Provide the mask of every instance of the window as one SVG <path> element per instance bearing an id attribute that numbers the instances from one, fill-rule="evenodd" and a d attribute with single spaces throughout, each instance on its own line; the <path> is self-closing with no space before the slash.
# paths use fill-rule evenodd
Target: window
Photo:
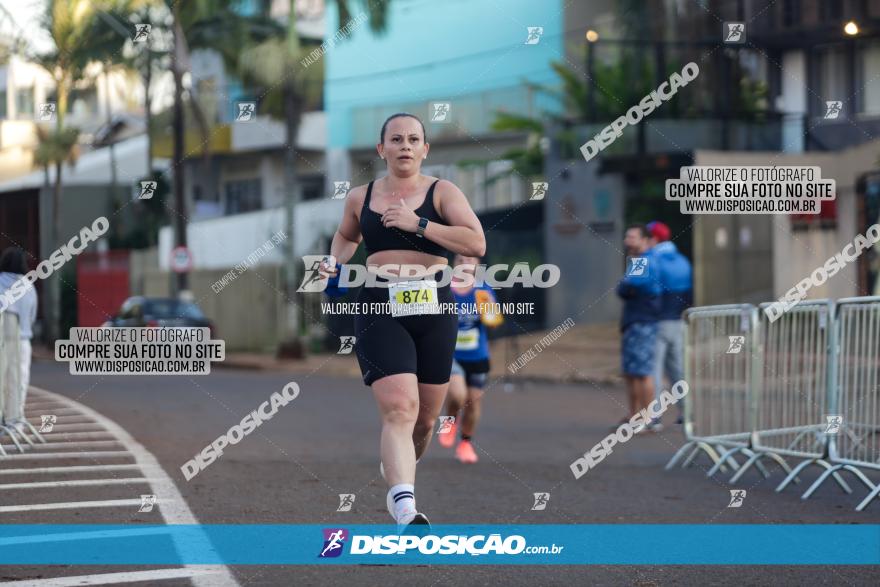
<path id="1" fill-rule="evenodd" d="M 800 24 L 801 20 L 800 0 L 784 0 L 782 9 L 783 15 L 783 23 L 785 27 L 792 27 Z"/>
<path id="2" fill-rule="evenodd" d="M 5 119 L 7 116 L 7 94 L 6 90 L 0 90 L 0 118 Z"/>
<path id="3" fill-rule="evenodd" d="M 242 213 L 262 209 L 262 183 L 260 178 L 255 179 L 237 180 L 226 182 L 225 187 L 226 202 L 225 203 L 225 213 L 229 215 Z"/>
<path id="4" fill-rule="evenodd" d="M 200 308 L 195 303 L 189 302 L 184 302 L 172 299 L 152 299 L 145 302 L 145 314 L 157 319 L 189 318 L 199 320 L 206 319 Z"/>
<path id="5" fill-rule="evenodd" d="M 32 87 L 17 89 L 15 93 L 16 105 L 17 118 L 32 118 L 34 114 L 34 92 Z"/>
<path id="6" fill-rule="evenodd" d="M 820 2 L 822 17 L 822 21 L 828 21 L 839 20 L 843 18 L 843 1 L 827 1 L 825 2 Z"/>
<path id="7" fill-rule="evenodd" d="M 130 319 L 140 317 L 142 314 L 142 306 L 143 298 L 136 297 L 134 298 L 130 298 L 125 302 L 120 310 L 118 317 L 121 319 Z"/>
<path id="8" fill-rule="evenodd" d="M 98 107 L 97 90 L 93 87 L 82 89 L 72 89 L 69 96 L 69 109 L 70 113 L 77 117 L 92 117 L 98 115 Z M 54 101 L 54 98 L 47 101 Z"/>
<path id="9" fill-rule="evenodd" d="M 864 114 L 875 115 L 880 115 L 880 79 L 876 74 L 880 69 L 880 42 L 874 42 L 866 45 L 859 53 L 858 73 L 861 87 L 861 98 L 859 106 L 859 111 Z"/>
<path id="10" fill-rule="evenodd" d="M 324 176 L 305 176 L 300 178 L 301 194 L 301 200 L 304 201 L 319 199 L 324 196 Z"/>

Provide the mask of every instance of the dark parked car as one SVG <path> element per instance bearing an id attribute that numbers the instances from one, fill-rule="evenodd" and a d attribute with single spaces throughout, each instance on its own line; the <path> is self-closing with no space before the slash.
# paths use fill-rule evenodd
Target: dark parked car
<path id="1" fill-rule="evenodd" d="M 210 327 L 212 338 L 215 332 L 214 326 L 195 303 L 190 301 L 184 301 L 172 298 L 159 298 L 136 296 L 127 299 L 122 305 L 117 315 L 112 318 L 104 325 L 115 327 Z"/>

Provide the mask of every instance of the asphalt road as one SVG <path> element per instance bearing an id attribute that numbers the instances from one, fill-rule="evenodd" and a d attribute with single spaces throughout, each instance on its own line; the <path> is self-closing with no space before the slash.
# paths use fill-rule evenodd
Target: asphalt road
<path id="1" fill-rule="evenodd" d="M 216 370 L 206 377 L 73 377 L 65 364 L 35 363 L 32 384 L 76 400 L 119 424 L 159 461 L 200 523 L 337 524 L 390 523 L 384 504 L 386 488 L 377 472 L 379 419 L 369 390 L 360 381 L 264 371 Z M 527 384 L 506 392 L 499 384 L 489 391 L 484 402 L 484 418 L 475 440 L 481 462 L 467 467 L 456 462 L 449 451 L 434 443 L 419 466 L 416 490 L 419 507 L 436 523 L 536 523 L 559 524 L 646 523 L 732 524 L 747 523 L 880 523 L 880 503 L 859 514 L 852 510 L 864 494 L 863 488 L 847 497 L 829 482 L 809 501 L 800 500 L 800 488 L 777 494 L 772 491 L 781 478 L 777 470 L 768 481 L 751 471 L 736 487 L 748 491 L 742 508 L 729 508 L 728 475 L 705 479 L 706 459 L 687 470 L 663 471 L 663 466 L 684 440 L 668 415 L 666 433 L 633 438 L 580 480 L 574 479 L 568 465 L 599 441 L 624 413 L 624 390 L 615 386 Z M 488 585 L 840 585 L 880 585 L 880 569 L 854 566 L 547 566 L 472 566 L 357 566 L 239 566 L 230 569 L 241 585 Z M 291 380 L 301 387 L 300 396 L 189 482 L 184 479 L 180 466 Z M 1 495 L 5 503 L 36 503 L 112 498 L 113 487 L 46 488 Z M 156 523 L 158 517 L 110 508 L 64 512 L 63 522 L 102 523 Z M 106 567 L 0 567 L 0 579 L 13 580 L 114 572 Z M 63 513 L 49 511 L 3 514 L 2 522 L 60 523 Z M 545 511 L 531 511 L 534 492 L 550 491 L 550 503 Z M 340 493 L 356 494 L 352 512 L 336 513 Z M 633 544 L 632 549 L 672 549 L 674 544 Z M 157 583 L 163 585 L 191 585 L 189 579 Z"/>

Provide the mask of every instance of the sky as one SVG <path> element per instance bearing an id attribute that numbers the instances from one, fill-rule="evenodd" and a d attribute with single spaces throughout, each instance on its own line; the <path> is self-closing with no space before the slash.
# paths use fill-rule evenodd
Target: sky
<path id="1" fill-rule="evenodd" d="M 39 19 L 46 4 L 44 0 L 0 0 L 0 6 L 16 21 L 14 26 L 6 15 L 0 10 L 0 31 L 5 34 L 19 33 L 28 42 L 32 51 L 36 53 L 44 53 L 52 48 L 51 38 L 40 28 Z M 18 31 L 14 30 L 17 24 Z"/>

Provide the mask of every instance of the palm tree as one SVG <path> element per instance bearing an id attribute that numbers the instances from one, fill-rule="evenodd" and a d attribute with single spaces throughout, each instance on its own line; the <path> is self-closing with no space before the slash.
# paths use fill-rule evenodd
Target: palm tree
<path id="1" fill-rule="evenodd" d="M 47 52 L 33 57 L 34 61 L 45 69 L 53 79 L 55 87 L 54 129 L 38 128 L 39 146 L 35 153 L 35 163 L 45 168 L 48 180 L 50 168 L 54 167 L 55 172 L 52 195 L 52 214 L 51 247 L 57 246 L 60 238 L 60 211 L 63 181 L 63 165 L 76 163 L 79 129 L 64 125 L 71 91 L 83 80 L 86 66 L 97 59 L 112 63 L 111 55 L 116 55 L 123 44 L 117 34 L 101 24 L 97 16 L 106 11 L 125 12 L 144 0 L 49 0 L 42 18 L 42 26 L 52 39 L 54 47 Z M 55 339 L 57 325 L 57 278 L 47 283 L 46 307 L 49 339 Z"/>
<path id="2" fill-rule="evenodd" d="M 644 70 L 647 64 L 625 53 L 620 61 L 612 64 L 599 63 L 594 67 L 593 81 L 584 79 L 580 74 L 561 62 L 552 62 L 550 66 L 559 79 L 557 87 L 525 81 L 524 85 L 532 91 L 552 97 L 561 105 L 560 114 L 553 112 L 544 112 L 541 118 L 532 117 L 500 111 L 496 112 L 490 128 L 496 131 L 515 131 L 527 134 L 526 146 L 512 148 L 501 154 L 500 158 L 511 161 L 512 167 L 485 180 L 487 185 L 512 174 L 528 179 L 542 175 L 544 171 L 544 147 L 541 141 L 547 137 L 547 121 L 552 122 L 559 130 L 554 139 L 558 141 L 565 157 L 570 158 L 577 154 L 576 135 L 569 127 L 592 119 L 606 121 L 617 117 L 629 102 L 622 102 L 618 96 L 641 96 L 651 91 L 649 72 Z M 587 95 L 590 83 L 601 90 L 594 97 L 594 111 L 590 111 Z M 484 165 L 488 160 L 461 160 L 460 166 Z M 641 72 L 638 76 L 630 73 L 637 67 Z M 670 72 L 675 70 L 674 65 L 669 65 Z"/>
<path id="3" fill-rule="evenodd" d="M 55 84 L 56 99 L 54 117 L 54 130 L 40 128 L 38 132 L 41 142 L 35 154 L 35 162 L 46 169 L 48 178 L 48 169 L 54 167 L 55 173 L 52 196 L 52 214 L 51 247 L 56 247 L 60 239 L 60 207 L 62 187 L 62 171 L 64 162 L 73 163 L 76 158 L 75 148 L 79 134 L 78 129 L 64 126 L 70 93 L 74 86 L 82 77 L 84 68 L 88 63 L 87 48 L 91 40 L 92 23 L 95 13 L 94 3 L 89 0 L 49 0 L 41 23 L 55 43 L 53 49 L 35 58 L 36 62 L 49 73 Z M 46 308 L 49 340 L 56 338 L 58 324 L 57 315 L 58 291 L 57 276 L 46 285 Z"/>
<path id="4" fill-rule="evenodd" d="M 296 303 L 299 266 L 295 263 L 293 234 L 298 196 L 296 166 L 296 140 L 305 104 L 309 103 L 323 83 L 323 71 L 318 67 L 302 65 L 302 61 L 311 49 L 299 36 L 296 27 L 297 20 L 294 0 L 290 0 L 288 19 L 282 32 L 241 50 L 237 65 L 237 71 L 242 79 L 269 90 L 265 103 L 269 105 L 280 105 L 280 108 L 269 108 L 269 114 L 283 119 L 285 124 L 286 148 L 284 152 L 285 186 L 285 222 L 289 238 L 286 248 L 286 285 L 288 300 L 294 300 L 294 307 L 299 309 L 299 333 L 293 333 L 294 338 L 305 333 L 303 303 Z M 391 0 L 362 0 L 360 4 L 366 11 L 371 31 L 375 34 L 383 33 L 387 25 L 387 12 Z M 351 8 L 348 0 L 336 0 L 340 23 L 351 22 Z"/>

